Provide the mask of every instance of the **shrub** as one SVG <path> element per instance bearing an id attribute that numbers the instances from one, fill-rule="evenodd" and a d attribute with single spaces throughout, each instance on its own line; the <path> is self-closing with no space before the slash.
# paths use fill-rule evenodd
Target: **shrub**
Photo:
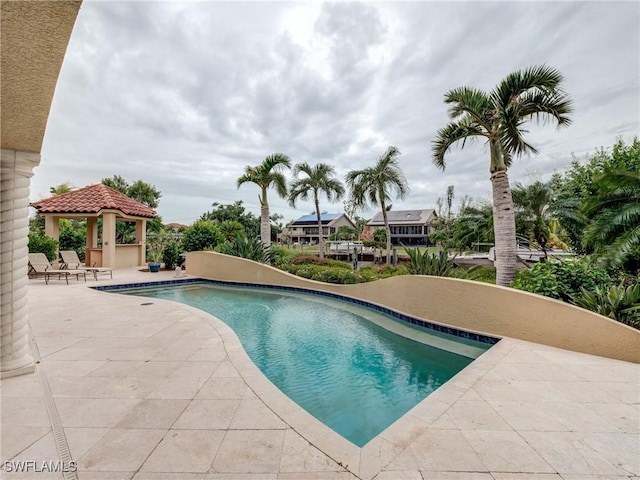
<path id="1" fill-rule="evenodd" d="M 235 256 L 263 263 L 272 264 L 273 254 L 270 248 L 266 246 L 258 239 L 249 239 L 245 237 L 238 237 L 232 241 L 228 241 L 218 247 L 217 251 L 224 254 Z"/>
<path id="2" fill-rule="evenodd" d="M 386 242 L 370 241 L 364 240 L 363 242 L 363 246 L 365 247 L 378 248 L 386 248 Z"/>
<path id="3" fill-rule="evenodd" d="M 429 275 L 449 277 L 452 276 L 455 269 L 455 264 L 453 260 L 448 257 L 448 252 L 444 250 L 437 253 L 430 254 L 427 249 L 421 253 L 419 249 L 414 249 L 404 248 L 405 253 L 409 256 L 409 264 L 407 265 L 408 273 L 416 275 Z"/>
<path id="4" fill-rule="evenodd" d="M 183 247 L 185 252 L 196 251 L 202 251 L 208 249 L 212 249 L 224 241 L 223 237 L 217 225 L 211 221 L 201 220 L 193 224 L 184 231 L 183 238 Z"/>
<path id="5" fill-rule="evenodd" d="M 570 301 L 571 296 L 579 294 L 582 288 L 592 292 L 596 287 L 607 288 L 611 285 L 611 279 L 604 268 L 597 266 L 586 257 L 579 257 L 562 261 L 547 261 L 539 262 L 530 270 L 521 269 L 516 272 L 516 279 L 511 283 L 511 287 L 565 301 Z"/>
<path id="6" fill-rule="evenodd" d="M 295 266 L 300 265 L 320 265 L 328 267 L 342 268 L 347 269 L 352 269 L 351 265 L 345 262 L 329 259 L 320 259 L 319 257 L 312 255 L 298 255 L 291 260 L 290 264 Z"/>
<path id="7" fill-rule="evenodd" d="M 377 242 L 386 244 L 387 237 L 386 230 L 382 228 L 378 228 L 380 229 L 376 229 L 373 233 L 373 240 Z"/>
<path id="8" fill-rule="evenodd" d="M 43 234 L 35 233 L 28 234 L 28 249 L 29 253 L 44 253 L 47 257 L 49 261 L 56 261 L 57 259 L 58 242 L 52 238 Z"/>
<path id="9" fill-rule="evenodd" d="M 582 287 L 580 293 L 571 296 L 572 301 L 578 306 L 608 317 L 625 324 L 640 329 L 640 284 L 626 286 L 622 282 L 619 286 L 613 285 L 608 288 L 600 287 L 596 287 L 592 292 Z"/>
<path id="10" fill-rule="evenodd" d="M 76 251 L 81 261 L 84 261 L 86 245 L 86 230 L 79 231 L 71 226 L 60 229 L 59 236 L 59 250 L 71 250 Z"/>
<path id="11" fill-rule="evenodd" d="M 168 240 L 164 247 L 162 254 L 162 259 L 165 265 L 165 269 L 174 269 L 176 265 L 180 264 L 180 255 L 182 252 L 180 247 L 175 240 L 171 239 L 172 240 Z"/>

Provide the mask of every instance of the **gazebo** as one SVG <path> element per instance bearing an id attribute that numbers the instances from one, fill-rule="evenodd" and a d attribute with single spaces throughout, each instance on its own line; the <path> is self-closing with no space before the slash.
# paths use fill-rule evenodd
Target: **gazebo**
<path id="1" fill-rule="evenodd" d="M 89 266 L 103 266 L 115 269 L 139 266 L 145 264 L 146 248 L 145 244 L 146 234 L 146 222 L 156 216 L 156 211 L 103 184 L 95 184 L 66 193 L 31 203 L 38 213 L 45 217 L 45 232 L 47 236 L 59 241 L 59 218 L 87 218 L 86 252 L 85 263 Z M 116 220 L 135 222 L 135 244 L 116 244 Z M 102 218 L 102 227 L 101 246 L 99 246 L 98 218 Z"/>

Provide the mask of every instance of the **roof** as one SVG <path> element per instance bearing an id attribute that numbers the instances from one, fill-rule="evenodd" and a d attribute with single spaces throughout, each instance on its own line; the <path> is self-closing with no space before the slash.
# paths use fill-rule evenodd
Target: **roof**
<path id="1" fill-rule="evenodd" d="M 317 225 L 317 217 L 315 213 L 310 215 L 305 215 L 300 217 L 290 225 L 297 225 L 310 224 Z M 345 214 L 342 213 L 335 214 L 321 214 L 321 222 L 324 224 L 328 223 L 341 217 Z"/>
<path id="2" fill-rule="evenodd" d="M 153 218 L 157 213 L 149 207 L 103 184 L 95 184 L 66 193 L 30 203 L 40 214 L 55 213 L 64 214 L 93 213 L 97 214 L 102 210 L 119 210 L 125 215 L 129 216 Z"/>
<path id="3" fill-rule="evenodd" d="M 426 224 L 432 216 L 436 216 L 434 209 L 423 209 L 421 210 L 403 210 L 391 211 L 387 213 L 388 220 L 390 224 Z M 366 225 L 384 225 L 384 221 L 382 212 L 378 212 Z"/>

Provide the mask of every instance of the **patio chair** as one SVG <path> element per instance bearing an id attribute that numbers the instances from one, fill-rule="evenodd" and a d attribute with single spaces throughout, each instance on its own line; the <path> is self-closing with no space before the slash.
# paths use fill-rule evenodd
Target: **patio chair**
<path id="1" fill-rule="evenodd" d="M 69 284 L 69 276 L 74 274 L 79 282 L 79 278 L 82 274 L 86 283 L 86 270 L 68 269 L 54 269 L 44 253 L 28 253 L 29 273 L 29 277 L 36 277 L 43 276 L 47 285 L 52 275 L 57 275 L 59 280 L 64 275 L 67 285 Z"/>
<path id="2" fill-rule="evenodd" d="M 113 276 L 112 268 L 107 267 L 87 266 L 80 261 L 76 251 L 72 250 L 70 251 L 59 251 L 62 261 L 62 269 L 69 269 L 84 270 L 93 274 L 95 280 L 97 281 L 97 274 L 109 274 L 112 280 Z"/>

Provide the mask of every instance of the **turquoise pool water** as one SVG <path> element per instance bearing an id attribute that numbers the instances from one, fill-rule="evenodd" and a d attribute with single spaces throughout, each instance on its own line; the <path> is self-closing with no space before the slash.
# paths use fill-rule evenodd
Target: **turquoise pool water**
<path id="1" fill-rule="evenodd" d="M 360 448 L 470 363 L 490 345 L 438 333 L 434 335 L 404 324 L 376 311 L 337 300 L 307 295 L 269 291 L 261 289 L 220 287 L 204 284 L 141 289 L 123 293 L 166 299 L 190 305 L 212 314 L 230 326 L 238 336 L 249 357 L 278 388 L 308 412 Z"/>

